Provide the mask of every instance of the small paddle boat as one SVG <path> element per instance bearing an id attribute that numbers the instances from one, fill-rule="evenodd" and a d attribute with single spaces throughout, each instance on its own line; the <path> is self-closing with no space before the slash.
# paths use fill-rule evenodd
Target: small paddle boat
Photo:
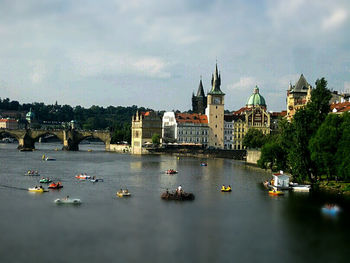
<path id="1" fill-rule="evenodd" d="M 55 203 L 58 204 L 72 204 L 77 205 L 81 204 L 81 200 L 79 199 L 74 199 L 67 197 L 65 198 L 63 198 L 54 200 Z"/>
<path id="2" fill-rule="evenodd" d="M 94 178 L 89 181 L 96 183 L 94 182 L 101 182 L 105 181 L 101 178 Z"/>
<path id="3" fill-rule="evenodd" d="M 91 176 L 84 174 L 78 174 L 80 175 L 76 175 L 75 178 L 82 180 L 86 180 L 91 179 Z"/>
<path id="4" fill-rule="evenodd" d="M 274 189 L 272 190 L 271 191 L 270 189 L 269 194 L 272 195 L 276 196 L 283 195 L 285 194 L 281 191 Z"/>
<path id="5" fill-rule="evenodd" d="M 224 184 L 221 189 L 221 192 L 231 192 L 232 190 L 232 189 L 230 185 L 227 187 L 226 188 Z"/>
<path id="6" fill-rule="evenodd" d="M 28 170 L 27 173 L 23 174 L 26 176 L 40 176 L 39 172 L 37 171 L 32 170 Z"/>
<path id="7" fill-rule="evenodd" d="M 199 165 L 203 166 L 207 166 L 207 163 L 203 162 Z"/>
<path id="8" fill-rule="evenodd" d="M 31 188 L 28 188 L 28 191 L 38 193 L 43 193 L 44 191 L 45 190 L 41 187 L 35 187 Z"/>
<path id="9" fill-rule="evenodd" d="M 42 180 L 41 178 L 39 182 L 42 183 L 50 183 L 53 181 L 51 179 L 47 178 L 42 178 Z"/>
<path id="10" fill-rule="evenodd" d="M 120 189 L 120 191 L 119 191 L 115 194 L 119 197 L 130 197 L 131 195 L 131 193 L 127 190 L 129 189 Z"/>
<path id="11" fill-rule="evenodd" d="M 54 183 L 55 182 L 51 183 L 48 187 L 50 189 L 58 189 L 63 188 L 63 186 L 60 182 Z"/>
<path id="12" fill-rule="evenodd" d="M 179 172 L 173 169 L 169 169 L 165 171 L 167 175 L 168 174 L 176 174 Z"/>

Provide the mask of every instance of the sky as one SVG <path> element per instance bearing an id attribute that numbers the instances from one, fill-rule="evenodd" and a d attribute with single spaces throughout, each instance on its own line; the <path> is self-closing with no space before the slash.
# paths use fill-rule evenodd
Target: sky
<path id="1" fill-rule="evenodd" d="M 313 87 L 317 78 L 325 77 L 330 89 L 342 92 L 350 90 L 350 1 L 346 0 L 211 0 L 113 0 L 68 0 L 0 0 L 0 97 L 18 101 L 22 103 L 38 102 L 77 105 L 88 107 L 93 105 L 106 106 L 143 106 L 158 110 L 177 110 L 185 111 L 191 109 L 192 91 L 196 93 L 201 75 L 205 92 L 210 89 L 211 76 L 214 71 L 216 61 L 221 74 L 221 89 L 225 94 L 225 109 L 234 110 L 244 107 L 256 84 L 270 111 L 286 110 L 286 91 L 290 82 L 294 85 L 302 72 Z"/>

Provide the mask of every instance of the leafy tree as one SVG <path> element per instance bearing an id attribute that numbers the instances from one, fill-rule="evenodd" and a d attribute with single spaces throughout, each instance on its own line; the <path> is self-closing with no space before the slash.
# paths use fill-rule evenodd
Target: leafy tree
<path id="1" fill-rule="evenodd" d="M 258 161 L 258 166 L 262 168 L 268 168 L 274 171 L 280 170 L 284 170 L 285 166 L 285 153 L 278 141 L 274 141 L 272 142 L 268 142 L 262 146 L 261 151 L 261 157 Z"/>
<path id="2" fill-rule="evenodd" d="M 337 115 L 333 114 L 329 114 L 319 128 L 316 133 L 311 139 L 309 143 L 309 147 L 311 155 L 311 160 L 317 165 L 318 175 L 326 174 L 328 180 L 329 179 L 336 174 L 335 156 L 337 151 L 338 146 L 338 142 L 341 136 L 339 128 L 343 119 Z"/>
<path id="3" fill-rule="evenodd" d="M 256 129 L 249 129 L 245 136 L 243 140 L 243 145 L 249 148 L 261 148 L 264 144 L 266 140 L 266 139 L 265 135 L 260 130 Z"/>
<path id="4" fill-rule="evenodd" d="M 160 144 L 160 138 L 161 138 L 159 134 L 155 133 L 154 133 L 152 137 L 152 142 L 153 144 L 158 145 Z"/>
<path id="5" fill-rule="evenodd" d="M 349 156 L 350 148 L 350 114 L 346 112 L 343 116 L 343 122 L 340 128 L 341 137 L 338 143 L 337 151 L 335 156 L 335 160 L 337 175 L 339 179 L 346 180 L 350 180 L 350 154 Z"/>

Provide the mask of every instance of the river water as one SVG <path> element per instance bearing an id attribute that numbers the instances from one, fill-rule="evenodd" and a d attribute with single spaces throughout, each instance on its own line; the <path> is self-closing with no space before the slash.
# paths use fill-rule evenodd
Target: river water
<path id="1" fill-rule="evenodd" d="M 350 241 L 349 208 L 346 202 L 340 198 L 313 193 L 288 193 L 281 197 L 271 197 L 261 185 L 261 180 L 270 179 L 270 174 L 237 161 L 225 159 L 207 159 L 208 167 L 200 167 L 202 159 L 165 156 L 135 156 L 104 152 L 104 145 L 92 144 L 80 145 L 80 152 L 54 151 L 62 145 L 47 143 L 37 144 L 35 152 L 18 152 L 15 144 L 0 144 L 0 262 L 11 262 L 269 262 L 273 261 L 290 262 L 348 262 Z M 30 169 L 39 171 L 41 175 L 61 181 L 64 187 L 60 190 L 54 190 L 41 194 L 30 193 L 25 189 L 37 185 L 39 178 L 24 176 L 25 172 Z M 195 200 L 187 202 L 165 201 L 159 197 L 166 188 L 174 189 L 181 184 L 184 190 L 195 193 Z M 343 210 L 337 217 L 322 216 L 321 207 L 328 202 L 337 203 Z M 53 201 L 68 195 L 73 198 L 81 198 L 81 206 L 56 205 Z M 73 177 L 82 172 L 102 178 L 105 182 L 93 183 L 86 181 L 79 181 Z M 131 198 L 119 198 L 114 194 L 122 187 L 127 187 L 132 194 Z M 220 193 L 222 183 L 233 187 L 232 193 Z M 40 160 L 43 154 L 53 157 L 57 161 L 47 162 Z M 164 171 L 170 168 L 178 170 L 178 175 L 166 175 Z"/>

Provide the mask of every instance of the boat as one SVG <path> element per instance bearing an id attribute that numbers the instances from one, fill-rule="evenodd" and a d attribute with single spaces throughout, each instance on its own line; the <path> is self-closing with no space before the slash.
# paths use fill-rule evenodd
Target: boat
<path id="1" fill-rule="evenodd" d="M 86 180 L 91 179 L 91 176 L 84 174 L 78 174 L 80 175 L 76 175 L 75 178 L 82 180 Z"/>
<path id="2" fill-rule="evenodd" d="M 292 186 L 292 190 L 298 192 L 309 192 L 311 188 L 311 185 L 294 185 L 296 186 Z"/>
<path id="3" fill-rule="evenodd" d="M 271 190 L 270 189 L 269 194 L 272 195 L 276 196 L 283 195 L 285 194 L 281 191 L 277 190 L 273 189 L 275 190 Z"/>
<path id="4" fill-rule="evenodd" d="M 167 175 L 168 174 L 176 174 L 179 172 L 173 169 L 169 169 L 165 171 Z"/>
<path id="5" fill-rule="evenodd" d="M 39 180 L 39 183 L 50 183 L 53 181 L 51 179 L 47 178 L 43 178 Z"/>
<path id="6" fill-rule="evenodd" d="M 55 182 L 51 183 L 48 187 L 50 189 L 58 189 L 63 188 L 63 186 L 60 182 L 54 183 Z"/>
<path id="7" fill-rule="evenodd" d="M 26 176 L 39 176 L 41 175 L 37 172 L 39 171 L 29 170 L 28 169 L 27 173 L 23 174 Z"/>
<path id="8" fill-rule="evenodd" d="M 31 188 L 28 188 L 28 191 L 38 193 L 43 193 L 44 191 L 45 190 L 41 187 L 35 187 Z"/>
<path id="9" fill-rule="evenodd" d="M 57 199 L 53 201 L 57 204 L 72 204 L 77 205 L 81 204 L 81 200 L 80 199 L 64 198 L 60 198 L 62 199 Z"/>
<path id="10" fill-rule="evenodd" d="M 161 194 L 161 199 L 166 200 L 187 201 L 185 200 L 194 200 L 195 198 L 194 194 L 190 193 L 183 192 L 179 193 L 176 191 L 170 193 L 170 192 L 167 191 Z"/>
<path id="11" fill-rule="evenodd" d="M 115 194 L 119 197 L 130 197 L 131 195 L 131 193 L 126 189 L 122 190 L 122 189 Z"/>
<path id="12" fill-rule="evenodd" d="M 101 182 L 105 181 L 101 178 L 96 178 L 98 179 L 92 179 L 89 181 L 94 182 Z"/>
<path id="13" fill-rule="evenodd" d="M 232 189 L 229 185 L 228 187 L 222 186 L 221 191 L 222 192 L 231 192 L 232 190 Z"/>
<path id="14" fill-rule="evenodd" d="M 207 166 L 207 163 L 203 162 L 199 165 L 203 166 Z"/>
<path id="15" fill-rule="evenodd" d="M 42 160 L 47 161 L 56 161 L 56 159 L 51 157 L 46 156 L 44 155 L 46 154 L 42 155 Z"/>

